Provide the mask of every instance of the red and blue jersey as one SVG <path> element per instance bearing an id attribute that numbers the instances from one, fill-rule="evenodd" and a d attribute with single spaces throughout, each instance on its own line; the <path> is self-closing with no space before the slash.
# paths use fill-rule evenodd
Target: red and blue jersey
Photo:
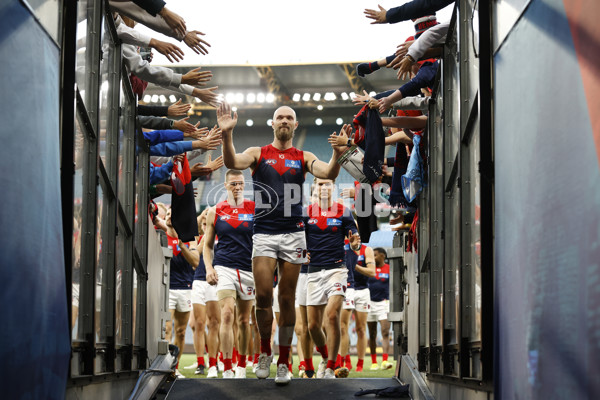
<path id="1" fill-rule="evenodd" d="M 381 267 L 376 267 L 376 276 L 373 278 L 369 278 L 368 281 L 370 291 L 370 295 L 371 301 L 381 301 L 389 299 L 389 264 L 385 264 Z"/>
<path id="2" fill-rule="evenodd" d="M 218 237 L 218 242 L 215 247 L 213 265 L 218 265 L 248 271 L 252 271 L 252 238 L 254 221 L 255 203 L 249 200 L 245 200 L 239 207 L 232 206 L 226 201 L 222 201 L 216 205 L 215 225 L 215 232 Z"/>
<path id="3" fill-rule="evenodd" d="M 357 253 L 351 249 L 346 253 L 346 259 L 347 265 L 352 266 L 353 270 L 354 282 L 354 286 L 355 290 L 359 290 L 369 288 L 368 283 L 368 277 L 355 270 L 355 266 L 358 265 L 362 267 L 366 267 L 365 260 L 365 252 L 367 247 L 366 245 L 362 245 L 357 255 Z"/>
<path id="4" fill-rule="evenodd" d="M 253 182 L 256 207 L 254 233 L 273 234 L 291 233 L 304 230 L 304 225 L 302 211 L 302 188 L 305 177 L 304 156 L 302 151 L 293 147 L 285 150 L 279 150 L 270 144 L 261 148 L 261 154 L 253 173 Z"/>
<path id="5" fill-rule="evenodd" d="M 328 209 L 321 209 L 318 204 L 312 204 L 308 206 L 305 219 L 306 231 L 307 248 L 310 253 L 310 265 L 318 267 L 331 266 L 344 263 L 345 259 L 344 242 L 345 237 L 349 230 L 356 234 L 357 228 L 349 210 L 338 202 L 334 202 L 332 206 Z"/>
<path id="6" fill-rule="evenodd" d="M 168 248 L 173 250 L 173 256 L 170 262 L 170 289 L 184 290 L 191 289 L 194 276 L 194 270 L 184 257 L 178 245 L 178 239 L 167 235 L 168 241 Z"/>

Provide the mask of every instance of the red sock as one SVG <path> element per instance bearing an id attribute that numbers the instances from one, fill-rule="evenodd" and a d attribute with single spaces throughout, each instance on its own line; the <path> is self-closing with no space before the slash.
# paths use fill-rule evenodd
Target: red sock
<path id="1" fill-rule="evenodd" d="M 260 353 L 256 353 L 254 356 L 253 364 L 254 363 L 256 364 L 258 361 L 260 355 L 258 354 Z"/>
<path id="2" fill-rule="evenodd" d="M 319 353 L 320 353 L 323 358 L 324 359 L 328 359 L 328 350 L 326 345 L 319 347 L 318 345 L 316 348 Z"/>
<path id="3" fill-rule="evenodd" d="M 179 361 L 178 361 L 176 365 L 176 369 L 175 367 L 176 371 L 178 369 Z"/>
<path id="4" fill-rule="evenodd" d="M 335 367 L 337 368 L 342 367 L 343 358 L 342 357 L 339 353 L 336 358 Z"/>
<path id="5" fill-rule="evenodd" d="M 205 364 L 203 355 L 202 357 L 197 357 L 197 360 L 198 366 L 204 366 Z"/>
<path id="6" fill-rule="evenodd" d="M 217 365 L 217 358 L 215 357 L 209 357 L 209 367 L 212 367 Z"/>
<path id="7" fill-rule="evenodd" d="M 238 367 L 242 367 L 244 368 L 246 367 L 247 357 L 246 355 L 239 355 L 238 363 Z"/>
<path id="8" fill-rule="evenodd" d="M 377 364 L 377 354 L 375 353 L 376 354 L 371 354 L 372 365 L 373 364 Z"/>
<path id="9" fill-rule="evenodd" d="M 221 362 L 223 362 L 223 353 L 221 352 L 219 352 L 218 357 Z"/>
<path id="10" fill-rule="evenodd" d="M 305 358 L 305 363 L 307 372 L 308 371 L 314 371 L 313 360 L 312 362 L 312 357 L 310 358 Z"/>
<path id="11" fill-rule="evenodd" d="M 387 361 L 388 359 L 388 354 L 385 354 L 385 352 L 382 356 L 383 361 Z"/>
<path id="12" fill-rule="evenodd" d="M 289 364 L 289 351 L 291 346 L 287 346 L 279 345 L 279 357 L 277 363 L 278 367 L 281 364 L 285 364 L 285 365 Z"/>
<path id="13" fill-rule="evenodd" d="M 306 362 L 304 361 L 300 361 L 299 366 L 299 370 L 304 369 L 306 370 Z"/>
<path id="14" fill-rule="evenodd" d="M 261 353 L 266 353 L 269 357 L 271 354 L 271 348 L 270 339 L 262 339 L 262 337 L 260 341 Z"/>
<path id="15" fill-rule="evenodd" d="M 359 367 L 363 367 L 364 361 L 364 359 L 358 359 L 357 364 L 357 368 Z"/>
<path id="16" fill-rule="evenodd" d="M 236 363 L 238 359 L 238 354 L 239 354 L 236 348 L 234 346 L 232 353 L 232 363 Z"/>
<path id="17" fill-rule="evenodd" d="M 232 370 L 232 359 L 230 358 L 223 360 L 224 367 L 224 371 Z"/>
<path id="18" fill-rule="evenodd" d="M 347 367 L 350 371 L 352 368 L 352 367 L 350 355 L 346 355 L 345 358 L 345 363 L 346 369 Z"/>
<path id="19" fill-rule="evenodd" d="M 335 361 L 333 360 L 329 360 L 328 359 L 326 368 L 333 369 L 331 370 L 335 369 Z"/>

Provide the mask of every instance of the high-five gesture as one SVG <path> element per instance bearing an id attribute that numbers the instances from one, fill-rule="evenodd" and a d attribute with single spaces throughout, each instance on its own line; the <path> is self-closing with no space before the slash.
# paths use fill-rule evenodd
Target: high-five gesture
<path id="1" fill-rule="evenodd" d="M 208 54 L 208 50 L 203 45 L 210 47 L 210 44 L 198 36 L 205 34 L 196 30 L 187 32 L 183 40 L 188 47 L 192 49 L 195 53 L 204 55 Z"/>
<path id="2" fill-rule="evenodd" d="M 233 112 L 233 117 L 231 107 L 227 102 L 223 102 L 217 110 L 217 119 L 219 127 L 224 132 L 231 132 L 237 124 L 238 117 L 237 112 Z"/>
<path id="3" fill-rule="evenodd" d="M 182 76 L 181 83 L 186 84 L 197 86 L 206 86 L 205 82 L 209 82 L 212 77 L 211 71 L 200 71 L 201 67 L 199 67 L 189 71 Z"/>
<path id="4" fill-rule="evenodd" d="M 212 160 L 210 154 L 207 161 L 207 165 L 205 166 L 200 162 L 193 165 L 190 169 L 192 176 L 202 176 L 207 175 L 216 170 L 220 168 L 224 165 L 222 156 L 220 156 L 214 160 Z"/>
<path id="5" fill-rule="evenodd" d="M 386 16 L 387 10 L 380 5 L 378 5 L 379 9 L 380 10 L 366 9 L 365 8 L 364 13 L 367 18 L 374 20 L 371 24 L 382 24 L 387 22 L 387 20 Z"/>
<path id="6" fill-rule="evenodd" d="M 329 138 L 328 141 L 332 147 L 336 152 L 341 153 L 345 151 L 347 146 L 349 137 L 352 133 L 352 126 L 349 124 L 344 124 L 338 135 L 335 131 Z"/>
<path id="7" fill-rule="evenodd" d="M 218 86 L 202 89 L 198 88 L 194 88 L 192 95 L 198 98 L 203 102 L 208 104 L 213 107 L 218 107 L 219 103 L 219 95 L 215 92 L 218 88 Z"/>
<path id="8" fill-rule="evenodd" d="M 170 116 L 175 116 L 186 115 L 189 110 L 190 110 L 191 106 L 191 104 L 182 104 L 181 105 L 182 101 L 180 98 L 177 102 L 168 107 L 168 110 L 167 115 Z"/>

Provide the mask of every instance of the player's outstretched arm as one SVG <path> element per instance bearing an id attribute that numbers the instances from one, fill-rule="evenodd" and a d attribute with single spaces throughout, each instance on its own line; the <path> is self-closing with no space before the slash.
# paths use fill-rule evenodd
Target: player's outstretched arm
<path id="1" fill-rule="evenodd" d="M 217 119 L 219 127 L 222 131 L 222 148 L 223 160 L 226 167 L 230 169 L 243 170 L 254 166 L 258 160 L 260 153 L 260 148 L 256 147 L 251 147 L 247 149 L 242 153 L 236 153 L 233 143 L 233 130 L 237 124 L 237 112 L 232 112 L 231 107 L 228 103 L 224 102 L 217 108 Z"/>
<path id="2" fill-rule="evenodd" d="M 352 131 L 351 125 L 347 124 L 342 127 L 339 135 L 335 132 L 330 136 L 329 141 L 333 149 L 332 157 L 328 163 L 318 160 L 314 154 L 310 152 L 304 152 L 304 156 L 307 170 L 317 178 L 326 179 L 336 179 L 340 170 L 340 165 L 337 161 L 339 158 L 347 148 L 345 145 L 339 145 L 338 142 L 339 137 L 343 138 L 339 143 L 347 143 Z"/>

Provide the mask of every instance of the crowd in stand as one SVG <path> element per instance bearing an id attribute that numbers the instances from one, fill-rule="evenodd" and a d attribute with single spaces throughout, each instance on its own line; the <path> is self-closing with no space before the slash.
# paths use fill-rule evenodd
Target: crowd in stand
<path id="1" fill-rule="evenodd" d="M 364 155 L 363 168 L 365 181 L 343 195 L 358 199 L 362 196 L 372 196 L 373 189 L 386 180 L 392 167 L 391 188 L 386 192 L 390 206 L 400 211 L 390 221 L 411 230 L 413 244 L 418 213 L 416 200 L 424 179 L 421 149 L 427 124 L 426 111 L 439 67 L 439 45 L 445 40 L 448 24 L 438 24 L 434 12 L 453 2 L 446 0 L 414 0 L 393 9 L 364 10 L 373 25 L 413 20 L 416 34 L 403 41 L 389 57 L 356 66 L 358 75 L 364 77 L 385 67 L 397 70 L 398 79 L 409 80 L 395 91 L 355 96 L 353 102 L 360 107 L 353 123 L 332 134 L 328 140 L 332 148 L 331 161 L 321 161 L 311 153 L 291 146 L 298 123 L 294 109 L 281 105 L 273 114 L 274 141 L 266 146 L 235 150 L 233 133 L 238 118 L 229 105 L 220 101 L 215 87 L 205 88 L 213 74 L 198 67 L 179 75 L 169 68 L 151 65 L 151 48 L 165 55 L 170 62 L 183 60 L 183 51 L 176 45 L 150 37 L 134 30 L 138 21 L 163 35 L 182 41 L 196 53 L 206 54 L 209 44 L 202 38 L 203 32 L 188 30 L 186 21 L 167 7 L 162 0 L 109 1 L 123 50 L 123 58 L 135 94 L 140 98 L 149 82 L 198 99 L 216 108 L 218 125 L 211 128 L 190 124 L 186 116 L 191 106 L 178 101 L 167 108 L 138 105 L 138 116 L 152 155 L 149 180 L 152 198 L 169 192 L 173 198 L 170 207 L 150 201 L 149 210 L 156 229 L 164 233 L 171 251 L 169 304 L 172 320 L 167 323 L 167 338 L 183 350 L 187 325 L 193 328 L 196 373 L 212 378 L 244 378 L 250 365 L 258 378 L 270 377 L 274 327 L 278 326 L 279 346 L 275 383 L 284 386 L 294 374 L 290 355 L 293 335 L 297 334 L 298 373 L 301 378 L 345 378 L 353 368 L 356 374 L 363 372 L 368 330 L 372 370 L 393 368 L 388 358 L 390 325 L 387 320 L 389 267 L 385 249 L 367 247 L 374 215 L 359 218 L 335 196 L 335 180 L 340 170 L 339 158 L 356 144 Z M 197 215 L 194 198 L 193 180 L 226 166 L 223 200 Z M 352 317 L 356 323 L 358 364 L 351 366 L 348 327 Z M 243 169 L 253 170 L 254 200 L 245 198 Z M 307 171 L 314 176 L 309 202 L 304 202 L 302 188 Z M 206 151 L 220 150 L 222 155 L 205 163 L 191 162 Z M 382 334 L 383 359 L 380 365 L 376 357 L 377 322 Z M 384 145 L 396 144 L 396 156 L 387 161 L 383 155 Z M 322 358 L 316 369 L 312 359 L 315 348 Z"/>

